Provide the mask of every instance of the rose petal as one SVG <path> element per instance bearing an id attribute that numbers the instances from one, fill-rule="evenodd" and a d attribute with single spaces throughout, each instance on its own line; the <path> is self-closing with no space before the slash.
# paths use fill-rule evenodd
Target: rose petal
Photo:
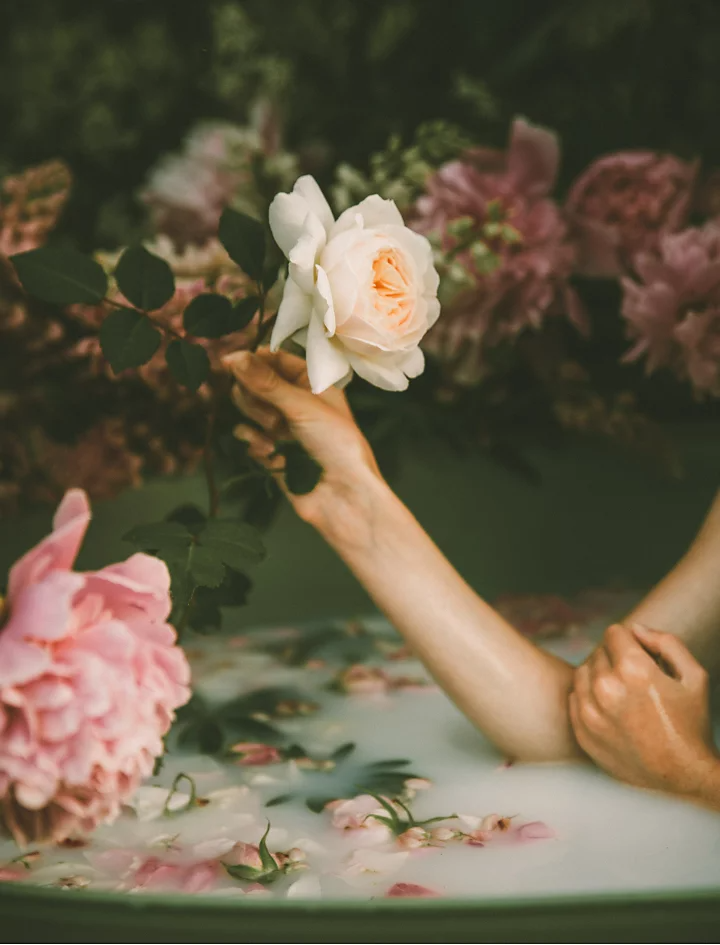
<path id="1" fill-rule="evenodd" d="M 272 332 L 270 344 L 271 350 L 277 351 L 284 342 L 298 331 L 308 325 L 312 314 L 312 296 L 308 295 L 290 276 L 285 283 L 284 291 Z"/>

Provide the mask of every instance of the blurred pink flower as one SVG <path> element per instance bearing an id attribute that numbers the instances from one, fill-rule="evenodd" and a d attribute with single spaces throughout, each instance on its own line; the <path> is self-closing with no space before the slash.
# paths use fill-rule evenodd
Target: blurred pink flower
<path id="1" fill-rule="evenodd" d="M 557 205 L 549 196 L 555 182 L 559 159 L 559 148 L 555 134 L 516 118 L 513 124 L 507 152 L 479 148 L 440 168 L 427 182 L 427 193 L 418 200 L 409 223 L 421 233 L 438 235 L 444 252 L 456 251 L 455 259 L 469 276 L 469 283 L 450 299 L 443 299 L 443 314 L 423 345 L 449 366 L 454 379 L 460 383 L 473 384 L 482 376 L 484 347 L 515 338 L 527 328 L 539 329 L 547 316 L 566 315 L 578 328 L 585 325 L 579 298 L 567 282 L 574 265 L 574 248 L 568 240 L 567 226 Z M 515 243 L 499 238 L 490 244 L 495 257 L 494 267 L 484 274 L 471 247 L 457 251 L 458 239 L 447 229 L 449 224 L 468 217 L 481 236 L 482 227 L 492 221 L 491 205 L 518 235 Z"/>
<path id="2" fill-rule="evenodd" d="M 229 124 L 217 123 L 202 123 L 188 135 L 182 151 L 163 158 L 151 173 L 146 187 L 141 196 L 151 210 L 154 231 L 168 234 L 178 246 L 204 242 L 216 233 L 221 212 L 241 185 L 248 186 L 252 181 L 248 158 L 261 144 L 254 133 Z M 238 162 L 232 160 L 233 149 L 241 149 L 244 160 Z"/>
<path id="3" fill-rule="evenodd" d="M 239 756 L 237 760 L 238 764 L 244 766 L 262 766 L 279 763 L 283 760 L 281 755 L 277 748 L 273 746 L 260 743 L 242 742 L 232 746 L 231 751 Z"/>
<path id="4" fill-rule="evenodd" d="M 91 517 L 86 493 L 71 489 L 57 509 L 53 532 L 15 564 L 10 572 L 4 624 L 0 632 L 0 810 L 4 823 L 20 845 L 31 839 L 60 841 L 76 832 L 87 832 L 116 816 L 142 780 L 152 772 L 154 758 L 163 752 L 162 738 L 173 720 L 174 710 L 188 699 L 189 666 L 181 649 L 175 645 L 175 631 L 166 621 L 170 611 L 169 576 L 165 563 L 145 554 L 132 555 L 127 561 L 92 572 L 79 573 L 71 570 Z"/>
<path id="5" fill-rule="evenodd" d="M 206 892 L 214 887 L 223 875 L 222 865 L 217 861 L 213 860 L 190 863 L 163 860 L 152 855 L 142 862 L 134 872 L 130 880 L 130 889 L 176 889 L 189 894 Z"/>
<path id="6" fill-rule="evenodd" d="M 410 883 L 395 883 L 385 894 L 385 898 L 417 898 L 438 897 L 439 893 L 427 887 L 421 885 Z"/>
<path id="7" fill-rule="evenodd" d="M 628 270 L 635 253 L 655 249 L 662 234 L 679 230 L 686 224 L 698 167 L 697 162 L 687 163 L 673 156 L 644 151 L 613 153 L 595 161 L 580 175 L 569 192 L 566 207 L 578 245 L 577 271 L 590 276 L 616 276 Z"/>
<path id="8" fill-rule="evenodd" d="M 545 594 L 533 594 L 531 595 L 503 595 L 494 601 L 494 608 L 522 634 L 536 638 L 548 638 L 566 634 L 577 628 L 590 617 L 579 608 L 574 607 L 557 595 Z"/>
<path id="9" fill-rule="evenodd" d="M 689 379 L 697 394 L 720 395 L 720 224 L 711 222 L 700 228 L 689 228 L 679 233 L 662 235 L 656 252 L 637 254 L 634 263 L 636 277 L 622 279 L 624 293 L 622 313 L 628 324 L 629 333 L 635 344 L 625 357 L 626 361 L 634 361 L 645 355 L 648 374 L 662 367 L 668 367 L 683 379 Z"/>

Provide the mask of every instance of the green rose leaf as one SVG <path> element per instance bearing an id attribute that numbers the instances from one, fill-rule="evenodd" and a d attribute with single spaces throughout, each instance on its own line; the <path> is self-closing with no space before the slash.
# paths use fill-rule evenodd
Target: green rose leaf
<path id="1" fill-rule="evenodd" d="M 169 551 L 174 553 L 181 551 L 193 541 L 193 535 L 184 524 L 178 521 L 160 521 L 162 522 L 143 524 L 136 526 L 124 535 L 123 539 L 137 546 L 146 551 L 157 553 L 161 551 Z"/>
<path id="2" fill-rule="evenodd" d="M 132 309 L 122 308 L 110 312 L 101 324 L 99 335 L 102 352 L 116 374 L 126 369 L 138 367 L 148 362 L 158 350 L 163 336 L 146 315 Z"/>
<path id="3" fill-rule="evenodd" d="M 177 381 L 195 392 L 210 374 L 210 362 L 206 350 L 199 345 L 183 340 L 173 340 L 168 347 L 166 354 L 166 361 L 171 372 Z"/>
<path id="4" fill-rule="evenodd" d="M 241 570 L 249 565 L 256 564 L 263 560 L 265 551 L 261 536 L 257 529 L 247 524 L 223 520 L 210 520 L 200 534 L 200 541 L 202 545 L 211 550 L 219 560 L 229 567 Z"/>
<path id="5" fill-rule="evenodd" d="M 61 305 L 81 303 L 98 304 L 106 296 L 108 280 L 105 271 L 95 260 L 73 249 L 43 247 L 10 256 L 20 281 L 28 293 L 46 302 Z"/>
<path id="6" fill-rule="evenodd" d="M 175 290 L 175 282 L 173 273 L 166 261 L 152 254 L 141 245 L 128 247 L 122 255 L 114 273 L 118 287 L 125 297 L 135 306 L 144 311 L 151 311 L 161 308 L 173 297 Z"/>
<path id="7" fill-rule="evenodd" d="M 229 299 L 224 296 L 212 293 L 204 293 L 193 299 L 184 311 L 183 324 L 186 331 L 195 337 L 208 338 L 218 338 L 235 330 L 231 325 L 234 313 L 232 304 Z"/>
<path id="8" fill-rule="evenodd" d="M 311 457 L 300 443 L 294 441 L 279 444 L 277 448 L 276 453 L 285 457 L 286 461 L 285 477 L 288 488 L 294 495 L 304 495 L 312 492 L 319 482 L 323 474 L 322 467 Z"/>
<path id="9" fill-rule="evenodd" d="M 256 296 L 248 296 L 235 304 L 230 319 L 231 331 L 239 331 L 247 327 L 252 321 L 260 305 L 260 299 Z"/>
<path id="10" fill-rule="evenodd" d="M 226 208 L 220 218 L 218 234 L 221 242 L 232 260 L 252 279 L 256 281 L 262 280 L 265 254 L 265 236 L 263 226 L 256 220 L 231 208 Z"/>

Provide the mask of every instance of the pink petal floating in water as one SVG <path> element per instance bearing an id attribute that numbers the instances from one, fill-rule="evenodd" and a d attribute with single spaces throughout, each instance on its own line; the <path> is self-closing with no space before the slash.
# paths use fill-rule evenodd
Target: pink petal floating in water
<path id="1" fill-rule="evenodd" d="M 539 821 L 535 821 L 521 825 L 515 830 L 513 835 L 517 840 L 524 841 L 555 838 L 556 836 L 555 832 L 543 822 Z"/>
<path id="2" fill-rule="evenodd" d="M 439 893 L 427 887 L 416 884 L 408 883 L 396 883 L 385 893 L 385 898 L 417 898 L 440 897 Z"/>

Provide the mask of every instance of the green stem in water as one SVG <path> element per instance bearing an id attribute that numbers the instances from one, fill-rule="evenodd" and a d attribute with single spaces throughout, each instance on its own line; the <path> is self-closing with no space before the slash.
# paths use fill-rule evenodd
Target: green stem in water
<path id="1" fill-rule="evenodd" d="M 175 778 L 172 784 L 162 812 L 163 816 L 170 817 L 184 812 L 195 806 L 197 802 L 197 794 L 195 782 L 193 778 L 185 773 L 181 772 Z M 170 803 L 174 795 L 178 789 L 178 785 L 184 780 L 190 784 L 190 796 L 187 804 L 181 809 L 176 811 L 170 810 Z"/>

